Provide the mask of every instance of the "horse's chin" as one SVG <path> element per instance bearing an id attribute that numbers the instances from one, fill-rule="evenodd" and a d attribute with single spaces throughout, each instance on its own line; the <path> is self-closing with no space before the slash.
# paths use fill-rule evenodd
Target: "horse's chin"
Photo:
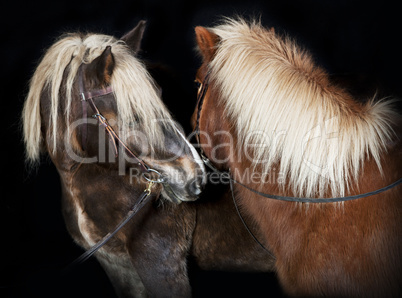
<path id="1" fill-rule="evenodd" d="M 174 191 L 170 184 L 164 183 L 163 185 L 162 196 L 173 203 L 177 204 L 177 205 L 182 203 L 183 202 L 187 202 L 196 200 L 198 198 L 191 198 L 185 195 L 179 194 L 179 193 Z"/>
<path id="2" fill-rule="evenodd" d="M 181 198 L 172 191 L 164 189 L 162 192 L 162 196 L 166 198 L 169 201 L 176 204 L 180 204 L 182 202 Z"/>

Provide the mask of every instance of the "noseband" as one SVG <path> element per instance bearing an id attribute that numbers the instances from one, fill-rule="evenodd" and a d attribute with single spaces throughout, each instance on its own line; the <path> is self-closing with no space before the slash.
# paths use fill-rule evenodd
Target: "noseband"
<path id="1" fill-rule="evenodd" d="M 87 145 L 87 136 L 88 132 L 87 123 L 87 111 L 88 103 L 92 110 L 96 113 L 92 117 L 98 120 L 100 126 L 104 126 L 105 130 L 107 133 L 115 151 L 116 156 L 118 155 L 118 151 L 117 146 L 119 144 L 125 149 L 127 153 L 137 161 L 143 173 L 149 173 L 151 169 L 149 166 L 132 151 L 128 147 L 121 139 L 116 133 L 105 117 L 101 114 L 94 101 L 95 98 L 107 95 L 113 93 L 111 85 L 101 89 L 94 89 L 86 92 L 84 85 L 83 66 L 81 65 L 79 69 L 78 76 L 79 91 L 81 99 L 82 107 L 82 118 L 85 124 L 81 126 L 82 146 L 85 152 Z M 157 173 L 161 175 L 160 173 L 152 169 L 152 171 Z"/>

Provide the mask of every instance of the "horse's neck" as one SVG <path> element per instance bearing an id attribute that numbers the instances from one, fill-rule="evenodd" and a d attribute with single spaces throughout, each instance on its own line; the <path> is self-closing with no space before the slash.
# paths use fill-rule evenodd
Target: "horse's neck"
<path id="1" fill-rule="evenodd" d="M 68 171 L 58 169 L 60 175 L 62 187 L 62 204 L 63 214 L 68 231 L 77 242 L 82 246 L 88 248 L 96 243 L 96 241 L 114 229 L 118 223 L 129 211 L 136 199 L 143 190 L 140 186 L 134 183 L 130 185 L 130 180 L 125 176 L 119 175 L 118 171 L 113 171 L 107 170 L 96 164 L 79 164 Z"/>
<path id="2" fill-rule="evenodd" d="M 131 171 L 130 169 L 122 171 L 116 164 L 80 163 L 70 164 L 56 165 L 56 167 L 61 177 L 62 182 L 67 186 L 72 187 L 89 188 L 93 187 L 95 192 L 114 192 L 117 190 L 112 188 L 109 189 L 104 187 L 106 182 L 107 185 L 115 185 L 120 188 L 128 188 L 135 192 L 136 188 L 139 192 L 141 187 L 137 185 L 141 177 L 137 174 L 141 172 L 138 166 L 134 166 Z"/>
<path id="3" fill-rule="evenodd" d="M 63 200 L 67 205 L 82 206 L 80 207 L 88 206 L 89 201 L 91 205 L 95 202 L 100 203 L 106 207 L 110 204 L 115 204 L 117 200 L 122 207 L 122 212 L 131 205 L 134 198 L 138 197 L 138 194 L 144 191 L 145 186 L 138 184 L 138 177 L 132 177 L 128 175 L 121 175 L 117 168 L 111 168 L 100 166 L 96 164 L 79 164 L 68 170 L 57 168 L 60 176 L 63 192 Z"/>
<path id="4" fill-rule="evenodd" d="M 365 208 L 371 204 L 371 208 L 382 208 L 384 204 L 389 208 L 398 208 L 398 202 L 395 198 L 399 196 L 401 200 L 401 186 L 393 190 L 389 190 L 385 193 L 345 203 L 332 204 L 305 204 L 281 201 L 265 198 L 235 183 L 235 192 L 246 215 L 254 219 L 261 231 L 266 237 L 262 239 L 269 248 L 277 247 L 289 247 L 284 243 L 293 237 L 298 237 L 296 233 L 304 233 L 310 229 L 314 229 L 315 224 L 326 218 L 330 218 L 338 213 L 349 213 L 354 209 Z M 364 165 L 356 182 L 351 181 L 349 193 L 345 195 L 356 195 L 376 190 L 387 186 L 402 177 L 402 151 L 401 141 L 388 145 L 388 152 L 382 156 L 381 162 L 383 174 L 379 171 L 377 163 L 371 158 L 366 158 Z M 236 179 L 251 188 L 266 194 L 270 194 L 282 196 L 297 196 L 292 191 L 279 185 L 278 179 L 287 179 L 278 173 L 279 165 L 274 165 L 270 174 L 264 178 L 260 175 L 249 176 L 253 173 L 252 166 L 248 168 L 239 163 L 230 168 L 243 170 L 232 171 Z M 329 189 L 324 196 L 331 197 Z M 390 195 L 390 191 L 396 193 L 396 195 Z M 258 172 L 258 168 L 253 171 Z"/>

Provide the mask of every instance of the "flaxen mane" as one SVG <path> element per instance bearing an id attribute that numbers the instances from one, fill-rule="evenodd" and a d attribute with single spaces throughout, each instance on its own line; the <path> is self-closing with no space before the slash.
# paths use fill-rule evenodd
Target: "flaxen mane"
<path id="1" fill-rule="evenodd" d="M 22 116 L 23 123 L 24 139 L 27 150 L 27 159 L 33 162 L 39 160 L 40 150 L 40 145 L 42 141 L 41 130 L 40 105 L 40 99 L 45 88 L 49 89 L 51 101 L 49 126 L 52 142 L 51 146 L 55 151 L 58 134 L 58 118 L 63 116 L 58 112 L 59 106 L 60 94 L 65 94 L 65 108 L 64 115 L 66 123 L 70 123 L 70 110 L 72 100 L 79 100 L 72 93 L 75 80 L 79 66 L 83 63 L 88 64 L 101 54 L 107 46 L 111 46 L 116 64 L 111 79 L 111 83 L 117 103 L 120 133 L 123 137 L 128 134 L 128 129 L 135 129 L 135 125 L 139 125 L 154 146 L 160 146 L 163 142 L 163 133 L 160 128 L 166 125 L 172 125 L 171 117 L 161 101 L 152 79 L 141 62 L 133 56 L 130 50 L 124 43 L 110 36 L 95 34 L 82 35 L 78 34 L 68 34 L 53 45 L 46 53 L 36 70 L 30 83 L 30 88 Z M 163 118 L 163 125 L 157 122 Z M 68 74 L 63 78 L 66 69 Z"/>
<path id="2" fill-rule="evenodd" d="M 264 172 L 268 172 L 272 166 L 280 161 L 280 172 L 289 177 L 290 187 L 296 195 L 314 197 L 322 194 L 330 188 L 333 196 L 344 195 L 349 189 L 349 181 L 356 180 L 366 158 L 374 158 L 381 173 L 380 156 L 393 136 L 391 125 L 396 115 L 391 106 L 392 101 L 370 101 L 364 104 L 357 103 L 346 92 L 330 84 L 327 74 L 314 64 L 310 56 L 290 39 L 280 37 L 272 30 L 265 30 L 257 21 L 249 24 L 242 20 L 228 20 L 225 24 L 209 29 L 221 38 L 215 56 L 210 64 L 211 72 L 211 79 L 219 88 L 229 116 L 236 120 L 236 125 L 242 149 L 246 144 L 254 144 L 254 164 L 260 164 Z"/>

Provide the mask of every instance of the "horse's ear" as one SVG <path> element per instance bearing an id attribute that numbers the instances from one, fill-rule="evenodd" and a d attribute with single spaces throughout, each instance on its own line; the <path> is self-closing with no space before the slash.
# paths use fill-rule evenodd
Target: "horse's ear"
<path id="1" fill-rule="evenodd" d="M 144 20 L 140 20 L 142 21 L 139 21 L 135 28 L 130 31 L 124 35 L 121 39 L 122 40 L 131 48 L 134 53 L 138 53 L 140 49 L 142 40 L 146 25 L 146 21 Z"/>
<path id="2" fill-rule="evenodd" d="M 219 41 L 219 37 L 216 34 L 205 28 L 200 26 L 195 27 L 196 40 L 199 48 L 204 59 L 208 61 L 211 61 L 215 53 L 216 49 L 216 45 Z"/>
<path id="3" fill-rule="evenodd" d="M 88 65 L 86 72 L 90 74 L 89 78 L 92 82 L 93 86 L 100 86 L 109 85 L 115 64 L 114 58 L 111 50 L 111 46 L 107 46 L 101 55 L 95 59 Z"/>

